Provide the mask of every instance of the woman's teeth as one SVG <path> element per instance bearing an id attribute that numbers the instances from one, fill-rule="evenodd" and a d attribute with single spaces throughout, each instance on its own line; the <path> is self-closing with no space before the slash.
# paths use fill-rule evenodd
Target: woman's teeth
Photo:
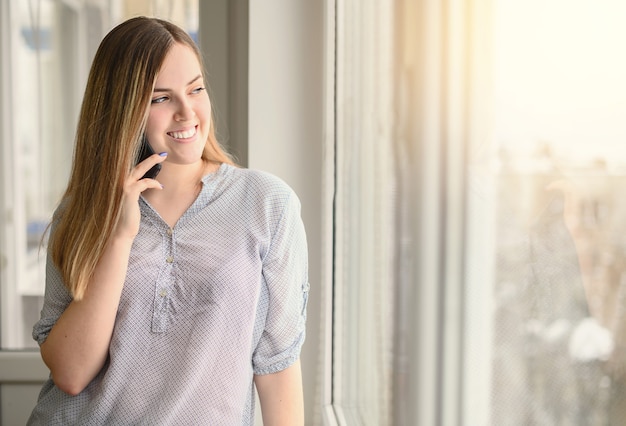
<path id="1" fill-rule="evenodd" d="M 189 138 L 195 135 L 196 133 L 196 129 L 195 127 L 191 129 L 184 131 L 179 131 L 169 132 L 168 134 L 173 137 L 177 139 L 184 139 Z"/>

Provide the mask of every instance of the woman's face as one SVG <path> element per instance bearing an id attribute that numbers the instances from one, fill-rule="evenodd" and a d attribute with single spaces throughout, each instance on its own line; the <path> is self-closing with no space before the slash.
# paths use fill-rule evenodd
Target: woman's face
<path id="1" fill-rule="evenodd" d="M 167 162 L 179 164 L 190 164 L 200 161 L 203 150 L 208 137 L 211 123 L 211 104 L 205 87 L 199 62 L 193 50 L 183 44 L 175 43 L 167 54 L 157 77 L 152 97 L 146 129 L 146 135 L 150 144 L 155 152 L 168 152 Z"/>

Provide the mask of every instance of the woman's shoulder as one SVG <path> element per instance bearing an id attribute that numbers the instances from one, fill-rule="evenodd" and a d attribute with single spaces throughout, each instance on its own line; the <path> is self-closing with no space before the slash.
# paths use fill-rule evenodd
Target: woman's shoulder
<path id="1" fill-rule="evenodd" d="M 284 196 L 289 197 L 295 194 L 292 188 L 281 178 L 269 172 L 256 169 L 229 166 L 232 181 L 248 193 L 255 193 L 257 196 L 261 194 L 268 196 Z"/>

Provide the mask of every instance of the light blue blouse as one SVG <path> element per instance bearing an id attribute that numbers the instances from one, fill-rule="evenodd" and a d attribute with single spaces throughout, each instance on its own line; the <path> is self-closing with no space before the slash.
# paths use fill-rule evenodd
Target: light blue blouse
<path id="1" fill-rule="evenodd" d="M 254 421 L 253 374 L 266 374 L 281 371 L 297 361 L 304 338 L 308 289 L 306 236 L 300 215 L 300 203 L 294 192 L 281 180 L 269 174 L 222 164 L 217 172 L 204 177 L 200 195 L 172 230 L 144 199 L 140 198 L 141 226 L 131 251 L 129 265 L 110 345 L 108 363 L 82 393 L 73 397 L 64 393 L 50 380 L 45 384 L 28 425 L 252 425 Z M 34 325 L 33 336 L 41 345 L 71 299 L 54 264 L 48 258 L 45 299 L 40 320 Z"/>

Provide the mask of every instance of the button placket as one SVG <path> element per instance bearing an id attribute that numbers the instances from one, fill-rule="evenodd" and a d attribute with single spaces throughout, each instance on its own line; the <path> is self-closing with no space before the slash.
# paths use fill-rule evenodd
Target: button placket
<path id="1" fill-rule="evenodd" d="M 174 260 L 173 251 L 173 237 L 174 233 L 172 229 L 168 227 L 165 233 L 163 240 L 165 248 L 165 266 L 162 272 L 161 277 L 156 284 L 155 293 L 152 328 L 153 332 L 165 332 L 170 321 L 170 314 L 169 310 L 170 304 L 170 289 L 173 278 L 173 264 Z"/>
<path id="2" fill-rule="evenodd" d="M 174 261 L 174 257 L 173 253 L 174 249 L 174 232 L 172 228 L 168 227 L 166 233 L 169 238 L 168 239 L 168 245 L 167 243 L 168 250 L 168 254 L 166 258 L 166 262 L 171 265 Z"/>

